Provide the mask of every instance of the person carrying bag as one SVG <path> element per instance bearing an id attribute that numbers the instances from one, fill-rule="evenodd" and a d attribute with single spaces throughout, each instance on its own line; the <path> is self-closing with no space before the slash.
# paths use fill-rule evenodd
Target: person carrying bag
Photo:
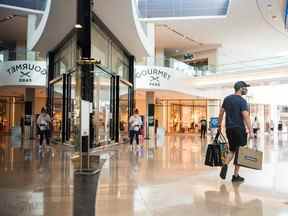
<path id="1" fill-rule="evenodd" d="M 247 138 L 253 138 L 253 132 L 250 117 L 247 101 L 242 97 L 247 94 L 249 85 L 243 81 L 239 81 L 234 84 L 235 93 L 226 97 L 223 102 L 219 115 L 219 130 L 221 130 L 222 123 L 225 113 L 225 120 L 226 134 L 228 139 L 229 147 L 229 153 L 225 159 L 224 165 L 222 167 L 220 172 L 220 176 L 222 179 L 226 179 L 227 172 L 229 163 L 234 159 L 234 166 L 235 164 L 234 174 L 232 177 L 232 182 L 244 182 L 245 179 L 239 175 L 240 166 L 237 163 L 239 152 L 239 147 L 247 145 Z"/>

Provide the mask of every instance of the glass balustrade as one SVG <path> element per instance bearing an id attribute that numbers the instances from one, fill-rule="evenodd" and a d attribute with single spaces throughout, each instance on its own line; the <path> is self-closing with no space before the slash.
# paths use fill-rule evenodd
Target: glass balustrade
<path id="1" fill-rule="evenodd" d="M 157 66 L 170 68 L 175 70 L 179 72 L 179 75 L 187 76 L 196 77 L 206 76 L 216 74 L 232 73 L 243 72 L 250 72 L 280 67 L 288 67 L 288 55 L 283 55 L 281 56 L 275 56 L 268 58 L 259 59 L 255 59 L 250 61 L 246 61 L 228 64 L 216 65 L 196 66 L 192 66 L 185 63 L 172 58 L 146 58 L 136 63 L 138 64 L 143 65 Z"/>
<path id="2" fill-rule="evenodd" d="M 39 52 L 29 51 L 28 51 L 25 49 L 17 49 L 15 50 L 0 50 L 0 63 L 8 61 L 15 61 L 28 60 L 32 60 L 41 61 L 45 60 L 45 59 L 41 57 Z"/>

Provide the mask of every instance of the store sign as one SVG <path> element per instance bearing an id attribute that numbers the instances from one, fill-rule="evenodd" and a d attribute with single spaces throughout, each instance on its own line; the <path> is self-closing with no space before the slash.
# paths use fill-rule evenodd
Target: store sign
<path id="1" fill-rule="evenodd" d="M 161 87 L 161 83 L 167 81 L 171 80 L 171 72 L 166 69 L 168 68 L 160 67 L 154 67 L 140 66 L 136 66 L 136 75 L 135 73 L 136 78 L 136 82 L 137 84 L 137 80 L 145 80 L 146 84 L 151 87 Z"/>
<path id="2" fill-rule="evenodd" d="M 191 91 L 196 92 L 195 90 L 191 88 L 191 83 L 186 81 L 191 80 L 191 76 L 187 75 L 180 71 L 172 68 L 155 66 L 137 65 L 135 67 L 135 88 L 141 90 L 158 90 L 169 91 L 180 92 L 186 94 L 191 94 Z"/>
<path id="3" fill-rule="evenodd" d="M 46 86 L 47 84 L 47 71 L 46 62 L 44 61 L 8 61 L 0 64 L 0 86 Z"/>

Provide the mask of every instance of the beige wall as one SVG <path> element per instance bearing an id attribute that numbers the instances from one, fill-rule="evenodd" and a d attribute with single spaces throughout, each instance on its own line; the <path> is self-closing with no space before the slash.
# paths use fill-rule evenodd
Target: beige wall
<path id="1" fill-rule="evenodd" d="M 47 99 L 48 98 L 42 98 L 36 97 L 34 103 L 35 103 L 34 106 L 34 113 L 37 114 L 35 113 L 39 113 L 41 112 L 41 108 L 44 107 L 45 107 Z"/>
<path id="2" fill-rule="evenodd" d="M 142 115 L 146 116 L 146 108 L 147 110 L 146 105 L 146 100 L 144 99 L 137 99 L 136 97 L 136 107 L 139 111 L 139 114 Z"/>

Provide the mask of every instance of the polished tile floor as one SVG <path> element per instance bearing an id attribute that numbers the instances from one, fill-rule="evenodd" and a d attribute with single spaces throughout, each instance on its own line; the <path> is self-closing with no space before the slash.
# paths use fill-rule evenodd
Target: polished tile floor
<path id="1" fill-rule="evenodd" d="M 262 215 L 273 216 L 288 216 L 288 134 L 261 135 L 257 141 L 251 141 L 251 145 L 257 143 L 259 149 L 264 151 L 264 162 L 262 172 L 243 168 L 240 174 L 246 178 L 245 184 L 231 184 L 232 167 L 230 167 L 228 179 L 224 181 L 218 178 L 219 168 L 204 167 L 203 162 L 207 140 L 200 140 L 199 136 L 183 135 L 169 136 L 157 143 L 150 141 L 146 143 L 143 149 L 130 150 L 127 145 L 123 145 L 101 156 L 102 159 L 107 159 L 104 165 L 98 181 L 98 174 L 91 178 L 74 176 L 74 166 L 70 159 L 72 152 L 67 148 L 60 146 L 53 146 L 40 151 L 35 141 L 25 141 L 21 144 L 15 142 L 8 136 L 0 136 L 0 216 L 15 216 L 62 215 L 87 216 L 91 215 L 104 216 L 162 216 L 202 215 L 237 216 L 244 215 L 258 216 Z M 98 185 L 96 200 L 95 196 L 97 181 Z"/>
<path id="2" fill-rule="evenodd" d="M 288 215 L 288 147 L 287 134 L 280 135 L 276 134 L 274 136 L 268 135 L 250 142 L 250 146 L 257 144 L 258 149 L 264 151 L 264 162 L 262 171 L 258 171 L 242 168 L 241 175 L 246 178 L 246 183 L 240 184 L 231 184 L 232 166 L 229 170 L 229 177 L 224 181 L 218 178 L 220 168 L 212 168 L 203 166 L 206 144 L 210 141 L 200 140 L 198 136 L 184 135 L 168 136 L 163 143 L 148 143 L 145 149 L 131 151 L 124 147 L 116 154 L 116 158 L 105 165 L 100 177 L 96 205 L 96 214 L 103 216 L 128 216 L 132 215 L 147 216 L 184 216 L 188 215 L 215 216 L 241 216 L 258 216 L 262 215 L 273 216 L 281 216 Z"/>

